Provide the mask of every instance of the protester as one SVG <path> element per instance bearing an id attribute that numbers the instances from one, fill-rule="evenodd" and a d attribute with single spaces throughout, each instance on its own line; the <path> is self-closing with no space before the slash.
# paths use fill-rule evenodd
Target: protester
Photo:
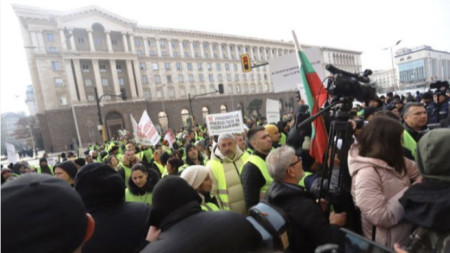
<path id="1" fill-rule="evenodd" d="M 65 182 L 49 175 L 41 174 L 27 174 L 4 184 L 1 189 L 1 203 L 2 207 L 1 224 L 2 228 L 1 243 L 2 252 L 81 252 L 83 247 L 84 243 L 90 239 L 94 232 L 94 221 L 91 215 L 87 213 L 86 209 L 80 196 Z"/>
<path id="2" fill-rule="evenodd" d="M 257 204 L 263 197 L 272 180 L 267 170 L 267 166 L 265 160 L 266 157 L 272 149 L 272 141 L 267 130 L 263 127 L 257 127 L 248 131 L 248 138 L 254 150 L 253 154 L 248 159 L 242 168 L 241 178 L 244 191 L 245 202 L 247 209 Z"/>
<path id="3" fill-rule="evenodd" d="M 427 126 L 427 113 L 425 108 L 422 103 L 412 102 L 406 104 L 403 110 L 402 116 L 404 121 L 404 127 L 407 132 L 406 134 L 410 135 L 417 143 L 423 135 L 428 131 Z"/>
<path id="4" fill-rule="evenodd" d="M 151 205 L 152 201 L 152 192 L 154 187 L 159 180 L 159 175 L 155 171 L 147 169 L 142 163 L 138 163 L 132 166 L 131 175 L 129 179 L 128 187 L 125 191 L 125 200 L 129 202 L 140 202 L 145 203 Z"/>
<path id="5" fill-rule="evenodd" d="M 191 187 L 198 193 L 202 200 L 201 205 L 202 210 L 207 211 L 216 211 L 220 210 L 217 204 L 216 198 L 210 195 L 212 188 L 212 175 L 210 175 L 211 171 L 204 166 L 198 165 L 188 166 L 181 174 L 181 177 L 186 180 Z"/>
<path id="6" fill-rule="evenodd" d="M 284 210 L 286 214 L 291 229 L 289 237 L 289 247 L 288 252 L 313 252 L 316 247 L 323 244 L 334 242 L 331 228 L 323 213 L 315 202 L 314 196 L 306 191 L 301 187 L 298 184 L 304 173 L 301 158 L 297 157 L 293 148 L 288 146 L 283 146 L 271 152 L 266 158 L 269 173 L 274 180 L 267 191 L 266 198 L 268 202 Z M 330 213 L 330 223 L 342 226 L 346 220 L 346 213 L 339 214 Z"/>
<path id="7" fill-rule="evenodd" d="M 415 184 L 410 187 L 399 200 L 405 211 L 404 218 L 418 228 L 415 233 L 421 234 L 413 237 L 416 241 L 406 246 L 409 248 L 415 244 L 416 249 L 411 250 L 411 252 L 449 252 L 450 245 L 444 245 L 443 238 L 449 239 L 450 223 L 448 216 L 450 212 L 450 168 L 448 164 L 448 158 L 450 155 L 450 150 L 448 146 L 450 142 L 450 129 L 435 129 L 424 135 L 418 143 L 417 156 L 416 160 L 420 172 L 423 177 L 423 182 L 420 184 Z"/>
<path id="8" fill-rule="evenodd" d="M 69 160 L 66 160 L 66 161 L 55 165 L 53 169 L 55 177 L 56 177 L 65 181 L 71 186 L 73 187 L 74 183 L 74 180 L 77 173 L 78 169 L 75 163 Z"/>
<path id="9" fill-rule="evenodd" d="M 125 186 L 123 178 L 110 166 L 98 163 L 95 163 L 86 165 L 79 171 L 75 180 L 75 188 L 82 198 L 89 213 L 94 217 L 96 224 L 96 230 L 90 241 L 85 244 L 83 251 L 84 253 L 95 252 L 134 252 L 140 249 L 144 245 L 147 232 L 149 227 L 150 207 L 143 203 L 125 202 Z"/>
<path id="10" fill-rule="evenodd" d="M 8 168 L 2 168 L 1 171 L 1 184 L 4 185 L 2 184 L 12 179 L 13 178 L 12 174 L 12 170 Z"/>
<path id="11" fill-rule="evenodd" d="M 349 167 L 349 171 L 352 177 L 352 186 L 351 191 L 355 204 L 361 210 L 361 219 L 363 231 L 363 235 L 368 238 L 373 238 L 376 242 L 391 248 L 395 242 L 404 242 L 408 237 L 411 227 L 409 223 L 402 221 L 403 210 L 398 200 L 403 194 L 406 189 L 411 185 L 411 182 L 420 182 L 421 178 L 414 162 L 403 157 L 401 139 L 403 131 L 402 125 L 396 120 L 383 116 L 378 116 L 373 119 L 362 131 L 358 139 L 358 143 L 352 145 L 349 151 L 348 161 Z"/>
<path id="12" fill-rule="evenodd" d="M 245 218 L 243 215 L 233 212 L 226 211 L 208 212 L 202 212 L 200 204 L 202 199 L 195 190 L 182 178 L 175 176 L 167 176 L 160 181 L 156 186 L 153 193 L 153 207 L 151 215 L 151 224 L 154 228 L 147 238 L 152 240 L 141 252 L 145 253 L 158 252 L 184 252 L 188 253 L 193 252 L 197 253 L 224 252 L 254 252 L 261 246 L 261 238 L 259 234 Z"/>
<path id="13" fill-rule="evenodd" d="M 280 145 L 279 143 L 281 139 L 281 135 L 279 130 L 277 126 L 273 124 L 268 124 L 264 126 L 265 130 L 267 131 L 272 142 L 272 147 L 275 148 L 279 147 Z"/>
<path id="14" fill-rule="evenodd" d="M 36 172 L 39 174 L 46 174 L 53 175 L 53 170 L 52 166 L 49 166 L 45 157 L 39 159 L 39 166 L 36 167 Z"/>
<path id="15" fill-rule="evenodd" d="M 170 158 L 169 158 L 166 165 L 166 170 L 167 174 L 163 176 L 172 175 L 178 175 L 180 174 L 179 169 L 183 164 L 182 160 L 174 157 Z"/>
<path id="16" fill-rule="evenodd" d="M 243 189 L 239 174 L 239 170 L 244 163 L 244 159 L 243 152 L 237 146 L 233 134 L 223 134 L 219 135 L 217 146 L 213 150 L 210 160 L 207 165 L 211 170 L 214 178 L 213 195 L 219 195 L 217 200 L 220 208 L 224 210 L 229 210 L 244 214 L 246 213 L 246 209 Z"/>
<path id="17" fill-rule="evenodd" d="M 126 187 L 128 187 L 129 177 L 130 179 L 131 174 L 131 170 L 132 166 L 138 162 L 137 158 L 135 155 L 134 151 L 131 149 L 127 149 L 122 157 L 122 161 L 117 166 L 117 170 L 124 180 Z"/>

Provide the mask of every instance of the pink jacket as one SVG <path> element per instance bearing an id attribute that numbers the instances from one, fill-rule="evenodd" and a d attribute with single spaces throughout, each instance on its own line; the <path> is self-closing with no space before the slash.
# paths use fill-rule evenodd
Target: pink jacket
<path id="1" fill-rule="evenodd" d="M 398 200 L 403 194 L 406 189 L 411 185 L 411 181 L 416 180 L 420 175 L 415 162 L 405 158 L 405 162 L 407 169 L 407 174 L 401 175 L 397 172 L 385 162 L 383 160 L 358 156 L 359 148 L 358 144 L 353 144 L 349 152 L 348 162 L 350 175 L 352 176 L 352 187 L 351 192 L 355 203 L 361 212 L 362 226 L 364 236 L 370 239 L 372 238 L 372 226 L 376 225 L 376 242 L 391 248 L 395 242 L 404 243 L 411 232 L 411 225 L 402 220 L 404 212 L 403 208 Z"/>

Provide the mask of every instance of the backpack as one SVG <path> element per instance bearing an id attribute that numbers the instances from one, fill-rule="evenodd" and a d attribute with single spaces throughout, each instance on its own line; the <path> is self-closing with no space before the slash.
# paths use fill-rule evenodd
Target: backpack
<path id="1" fill-rule="evenodd" d="M 261 201 L 256 205 L 249 209 L 247 219 L 254 227 L 260 234 L 267 249 L 272 250 L 278 250 L 285 251 L 289 246 L 289 231 L 287 215 L 282 209 L 275 206 L 271 204 L 266 201 Z"/>
<path id="2" fill-rule="evenodd" d="M 419 227 L 414 230 L 410 237 L 411 242 L 408 248 L 408 252 L 421 253 L 446 253 L 450 252 L 450 231 L 442 232 L 437 232 L 423 227 Z"/>

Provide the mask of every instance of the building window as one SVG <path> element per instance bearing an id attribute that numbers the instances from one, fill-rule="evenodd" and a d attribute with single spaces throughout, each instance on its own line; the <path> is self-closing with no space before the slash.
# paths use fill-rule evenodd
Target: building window
<path id="1" fill-rule="evenodd" d="M 199 80 L 200 82 L 204 82 L 204 78 L 203 74 L 199 74 Z"/>
<path id="2" fill-rule="evenodd" d="M 175 96 L 175 91 L 173 87 L 169 87 L 168 92 L 169 92 L 169 96 L 170 98 L 174 98 Z"/>
<path id="3" fill-rule="evenodd" d="M 174 57 L 179 57 L 180 56 L 178 52 L 176 50 L 173 54 Z"/>
<path id="4" fill-rule="evenodd" d="M 162 39 L 161 38 L 160 43 L 161 48 L 165 48 L 166 46 L 166 40 Z"/>
<path id="5" fill-rule="evenodd" d="M 85 78 L 84 83 L 86 87 L 91 87 L 92 85 L 92 80 L 90 79 L 86 79 Z"/>
<path id="6" fill-rule="evenodd" d="M 187 41 L 183 41 L 182 45 L 183 43 L 183 47 L 185 50 L 188 46 L 189 45 Z"/>
<path id="7" fill-rule="evenodd" d="M 213 82 L 214 80 L 213 74 L 209 74 L 208 77 L 210 82 Z"/>
<path id="8" fill-rule="evenodd" d="M 227 77 L 227 81 L 231 81 L 231 76 L 232 75 L 228 74 L 225 76 Z"/>
<path id="9" fill-rule="evenodd" d="M 165 70 L 170 70 L 171 69 L 170 64 L 169 62 L 165 62 Z"/>
<path id="10" fill-rule="evenodd" d="M 182 71 L 182 64 L 178 62 L 176 64 L 176 69 L 180 71 L 181 69 Z"/>
<path id="11" fill-rule="evenodd" d="M 144 98 L 147 99 L 151 99 L 151 95 L 150 91 L 146 90 L 145 92 L 144 90 Z"/>
<path id="12" fill-rule="evenodd" d="M 218 59 L 218 57 L 217 53 L 214 53 L 213 57 L 215 58 L 213 59 Z"/>
<path id="13" fill-rule="evenodd" d="M 223 81 L 222 74 L 218 74 L 218 81 Z"/>
<path id="14" fill-rule="evenodd" d="M 102 78 L 101 81 L 102 81 L 102 85 L 105 86 L 109 86 L 109 82 L 107 78 Z"/>
<path id="15" fill-rule="evenodd" d="M 135 46 L 140 47 L 141 45 L 141 43 L 140 39 L 135 39 Z"/>
<path id="16" fill-rule="evenodd" d="M 55 41 L 55 38 L 53 33 L 46 33 L 46 35 L 47 41 L 51 41 L 51 42 Z"/>
<path id="17" fill-rule="evenodd" d="M 177 42 L 174 40 L 172 40 L 171 43 L 172 48 L 176 48 L 176 46 Z"/>
<path id="18" fill-rule="evenodd" d="M 139 64 L 140 70 L 146 70 L 146 66 L 145 62 L 140 62 Z"/>
<path id="19" fill-rule="evenodd" d="M 142 84 L 148 84 L 148 76 L 146 75 L 142 75 L 141 78 Z"/>
<path id="20" fill-rule="evenodd" d="M 242 74 L 242 80 L 245 81 L 247 80 L 247 78 L 246 74 Z"/>
<path id="21" fill-rule="evenodd" d="M 202 63 L 197 63 L 197 70 L 202 70 Z"/>
<path id="22" fill-rule="evenodd" d="M 156 81 L 154 82 L 158 84 L 161 83 L 161 79 L 160 75 L 155 75 L 154 80 Z"/>
<path id="23" fill-rule="evenodd" d="M 53 71 L 60 71 L 61 69 L 60 63 L 55 61 L 52 61 L 51 63 L 51 67 Z"/>
<path id="24" fill-rule="evenodd" d="M 48 49 L 48 53 L 56 53 L 57 51 L 56 52 L 56 47 L 49 47 Z"/>
<path id="25" fill-rule="evenodd" d="M 89 65 L 87 64 L 82 64 L 82 72 L 89 72 Z"/>
<path id="26" fill-rule="evenodd" d="M 221 65 L 222 64 L 218 63 L 216 65 L 216 70 L 219 71 L 221 70 Z"/>
<path id="27" fill-rule="evenodd" d="M 156 94 L 158 99 L 162 99 L 163 97 L 163 93 L 162 89 L 157 89 Z"/>
<path id="28" fill-rule="evenodd" d="M 195 58 L 199 58 L 200 57 L 200 53 L 196 52 L 195 52 L 194 56 Z"/>
<path id="29" fill-rule="evenodd" d="M 198 43 L 196 42 L 193 43 L 193 47 L 195 50 L 198 46 Z"/>
<path id="30" fill-rule="evenodd" d="M 102 39 L 100 38 L 96 38 L 94 39 L 95 45 L 102 45 Z"/>
<path id="31" fill-rule="evenodd" d="M 119 78 L 118 81 L 119 82 L 119 86 L 124 86 L 124 78 Z"/>
<path id="32" fill-rule="evenodd" d="M 116 39 L 112 39 L 111 42 L 111 43 L 113 46 L 117 46 L 118 45 L 118 41 Z"/>
<path id="33" fill-rule="evenodd" d="M 77 40 L 78 44 L 84 44 L 84 38 L 82 37 L 78 37 Z"/>
<path id="34" fill-rule="evenodd" d="M 106 72 L 106 64 L 99 64 L 100 72 Z"/>
<path id="35" fill-rule="evenodd" d="M 203 86 L 200 86 L 200 92 L 201 94 L 206 93 L 206 89 L 205 86 L 201 85 Z"/>
<path id="36" fill-rule="evenodd" d="M 188 52 L 184 52 L 184 56 L 185 58 L 189 57 L 189 53 Z"/>
<path id="37" fill-rule="evenodd" d="M 235 74 L 235 81 L 239 81 L 239 74 Z"/>
<path id="38" fill-rule="evenodd" d="M 230 66 L 227 62 L 225 65 L 226 72 L 227 71 L 231 70 L 230 69 Z"/>
<path id="39" fill-rule="evenodd" d="M 116 72 L 122 72 L 122 65 L 121 64 L 117 64 L 116 67 Z"/>
<path id="40" fill-rule="evenodd" d="M 189 82 L 194 82 L 194 75 L 190 74 L 189 75 Z"/>
<path id="41" fill-rule="evenodd" d="M 136 50 L 137 57 L 138 56 L 142 56 L 142 50 Z"/>
<path id="42" fill-rule="evenodd" d="M 95 101 L 95 99 L 94 95 L 88 95 L 87 98 L 88 101 L 91 102 Z"/>
<path id="43" fill-rule="evenodd" d="M 187 63 L 187 69 L 191 71 L 193 70 L 192 63 Z"/>
<path id="44" fill-rule="evenodd" d="M 178 75 L 178 81 L 180 82 L 184 82 L 184 78 L 183 75 L 179 74 L 181 75 Z"/>
<path id="45" fill-rule="evenodd" d="M 167 83 L 172 83 L 172 79 L 171 75 L 167 75 Z"/>
<path id="46" fill-rule="evenodd" d="M 169 56 L 169 53 L 166 51 L 162 51 L 162 56 Z"/>
<path id="47" fill-rule="evenodd" d="M 208 53 L 204 53 L 204 58 L 209 58 L 209 57 Z"/>
<path id="48" fill-rule="evenodd" d="M 156 51 L 152 50 L 150 50 L 149 55 L 152 56 L 156 56 L 157 55 Z"/>
<path id="49" fill-rule="evenodd" d="M 236 63 L 233 64 L 234 71 L 238 71 L 238 67 Z"/>
<path id="50" fill-rule="evenodd" d="M 153 70 L 158 70 L 159 68 L 158 63 L 152 63 L 152 66 Z"/>
<path id="51" fill-rule="evenodd" d="M 186 91 L 185 87 L 180 87 L 179 89 L 179 93 L 181 97 L 185 97 L 186 95 Z"/>
<path id="52" fill-rule="evenodd" d="M 211 63 L 207 63 L 207 70 L 210 71 L 212 70 L 212 64 Z"/>
<path id="53" fill-rule="evenodd" d="M 61 95 L 60 97 L 59 95 L 59 104 L 62 105 L 67 105 L 67 99 L 65 95 Z"/>
<path id="54" fill-rule="evenodd" d="M 56 87 L 60 87 L 64 86 L 64 83 L 62 78 L 55 78 L 54 81 L 55 81 L 55 85 Z"/>

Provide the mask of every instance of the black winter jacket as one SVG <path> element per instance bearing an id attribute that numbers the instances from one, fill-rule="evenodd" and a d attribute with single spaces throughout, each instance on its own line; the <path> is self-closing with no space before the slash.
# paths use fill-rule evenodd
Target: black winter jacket
<path id="1" fill-rule="evenodd" d="M 313 252 L 317 246 L 333 242 L 331 227 L 328 222 L 323 213 L 315 202 L 313 195 L 307 192 L 301 187 L 296 185 L 284 183 L 280 183 L 273 181 L 266 194 L 266 200 L 270 203 L 283 209 L 288 217 L 291 232 L 289 239 L 290 243 L 289 252 Z"/>

